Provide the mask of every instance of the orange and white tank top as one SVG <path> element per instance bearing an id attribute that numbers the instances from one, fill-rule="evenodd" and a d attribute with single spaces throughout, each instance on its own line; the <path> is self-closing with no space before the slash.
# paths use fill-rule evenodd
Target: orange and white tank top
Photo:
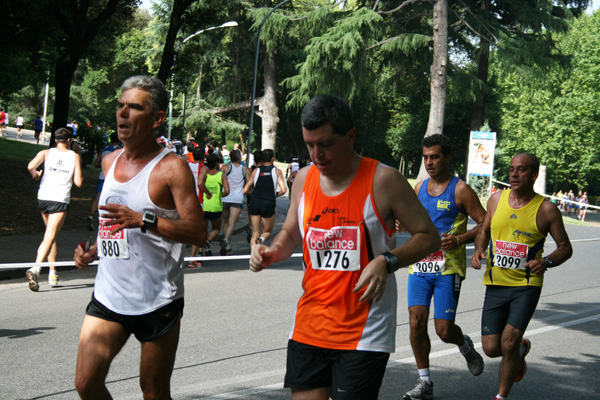
<path id="1" fill-rule="evenodd" d="M 396 247 L 395 235 L 384 224 L 376 208 L 373 196 L 373 180 L 378 161 L 363 157 L 358 172 L 347 189 L 342 193 L 333 197 L 325 196 L 320 188 L 320 174 L 315 166 L 311 166 L 307 174 L 298 209 L 298 219 L 303 240 L 304 292 L 299 301 L 294 323 L 290 338 L 301 343 L 329 349 L 393 352 L 395 347 L 397 288 L 394 274 L 388 274 L 386 289 L 379 302 L 363 303 L 359 301 L 366 288 L 357 293 L 352 293 L 363 269 L 373 258 Z"/>

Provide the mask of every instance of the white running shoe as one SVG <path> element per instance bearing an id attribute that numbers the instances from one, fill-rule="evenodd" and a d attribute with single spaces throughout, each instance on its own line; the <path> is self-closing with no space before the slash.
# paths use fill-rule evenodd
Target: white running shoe
<path id="1" fill-rule="evenodd" d="M 433 400 L 433 381 L 430 385 L 423 380 L 419 379 L 419 381 L 415 387 L 410 391 L 405 394 L 403 398 L 405 400 Z"/>

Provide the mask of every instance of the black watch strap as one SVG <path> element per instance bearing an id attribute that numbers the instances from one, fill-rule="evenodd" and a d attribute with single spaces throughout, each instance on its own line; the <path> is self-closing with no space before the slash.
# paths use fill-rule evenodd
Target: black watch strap
<path id="1" fill-rule="evenodd" d="M 393 273 L 399 269 L 399 261 L 397 257 L 393 254 L 389 252 L 384 252 L 382 254 L 386 260 L 386 268 L 388 273 Z"/>

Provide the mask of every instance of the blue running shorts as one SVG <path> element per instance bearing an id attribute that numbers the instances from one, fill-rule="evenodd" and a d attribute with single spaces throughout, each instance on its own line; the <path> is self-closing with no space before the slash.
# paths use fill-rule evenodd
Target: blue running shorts
<path id="1" fill-rule="evenodd" d="M 432 295 L 434 298 L 434 319 L 455 320 L 455 317 L 463 278 L 459 274 L 443 275 L 440 273 L 432 274 L 409 274 L 407 295 L 408 299 L 408 307 L 420 305 L 430 308 Z"/>

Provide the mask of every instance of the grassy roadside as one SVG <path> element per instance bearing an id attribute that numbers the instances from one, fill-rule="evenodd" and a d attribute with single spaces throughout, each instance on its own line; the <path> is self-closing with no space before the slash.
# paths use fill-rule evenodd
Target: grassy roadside
<path id="1" fill-rule="evenodd" d="M 0 153 L 3 159 L 27 164 L 32 159 L 33 159 L 38 152 L 47 148 L 45 145 L 37 145 L 29 143 L 5 139 L 7 138 L 0 138 Z"/>
<path id="2" fill-rule="evenodd" d="M 26 167 L 30 160 L 34 158 L 37 153 L 48 147 L 0 138 L 0 170 L 4 172 L 0 183 L 0 207 L 3 211 L 0 215 L 0 236 L 10 236 L 34 233 L 44 232 L 45 228 L 38 208 L 37 193 L 40 184 L 32 179 Z M 73 187 L 71 194 L 71 200 L 68 214 L 63 229 L 80 229 L 85 226 L 85 219 L 90 211 L 91 203 L 96 194 L 96 184 L 99 170 L 89 166 L 83 169 L 84 181 L 82 188 Z"/>

